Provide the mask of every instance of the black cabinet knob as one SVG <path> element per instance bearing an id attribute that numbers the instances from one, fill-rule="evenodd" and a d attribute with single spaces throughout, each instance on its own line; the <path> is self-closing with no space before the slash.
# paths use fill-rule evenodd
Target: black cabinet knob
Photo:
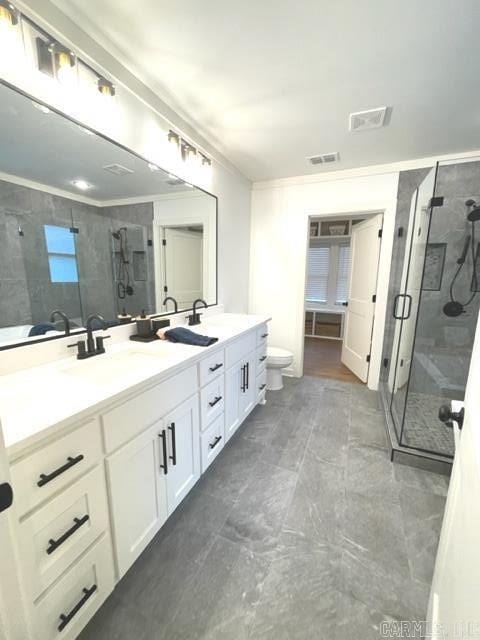
<path id="1" fill-rule="evenodd" d="M 448 405 L 442 405 L 439 410 L 439 415 L 438 413 L 439 420 L 446 424 L 446 426 L 452 428 L 453 426 L 452 422 L 454 421 L 457 422 L 459 429 L 461 430 L 463 426 L 464 418 L 464 407 L 458 412 L 453 412 Z"/>

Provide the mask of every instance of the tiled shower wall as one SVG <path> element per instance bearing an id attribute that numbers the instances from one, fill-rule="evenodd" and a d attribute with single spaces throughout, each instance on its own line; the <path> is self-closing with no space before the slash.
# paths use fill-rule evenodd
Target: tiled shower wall
<path id="1" fill-rule="evenodd" d="M 71 318 L 80 323 L 91 313 L 100 313 L 112 321 L 124 305 L 128 312 L 136 314 L 142 309 L 154 311 L 154 281 L 153 248 L 148 244 L 152 239 L 153 203 L 100 208 L 0 180 L 0 327 L 47 322 L 53 308 L 60 308 Z M 79 228 L 76 240 L 79 283 L 51 283 L 43 227 L 47 224 Z M 144 269 L 138 269 L 140 281 L 132 280 L 134 294 L 123 301 L 118 299 L 113 267 L 112 254 L 114 247 L 112 232 L 122 226 L 128 227 L 129 246 L 144 262 Z"/>

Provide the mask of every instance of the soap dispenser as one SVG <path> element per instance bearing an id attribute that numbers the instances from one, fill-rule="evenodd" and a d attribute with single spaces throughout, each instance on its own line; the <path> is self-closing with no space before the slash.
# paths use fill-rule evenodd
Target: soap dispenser
<path id="1" fill-rule="evenodd" d="M 136 320 L 137 331 L 137 335 L 141 337 L 148 337 L 152 336 L 153 330 L 152 322 L 150 317 L 146 316 L 145 310 L 142 310 L 141 314 Z"/>

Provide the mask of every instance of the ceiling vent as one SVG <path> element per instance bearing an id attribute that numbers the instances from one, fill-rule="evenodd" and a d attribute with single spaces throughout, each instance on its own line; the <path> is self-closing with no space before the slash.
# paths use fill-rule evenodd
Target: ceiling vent
<path id="1" fill-rule="evenodd" d="M 107 165 L 103 167 L 103 169 L 117 176 L 123 176 L 134 173 L 134 171 L 123 166 L 119 164 L 114 163 L 114 164 Z"/>
<path id="2" fill-rule="evenodd" d="M 307 161 L 314 166 L 321 165 L 331 164 L 339 161 L 339 155 L 338 151 L 333 153 L 329 153 L 310 157 L 307 157 Z"/>
<path id="3" fill-rule="evenodd" d="M 349 128 L 351 132 L 362 131 L 379 128 L 385 126 L 386 122 L 387 107 L 381 107 L 379 108 L 363 111 L 350 114 L 350 121 Z"/>

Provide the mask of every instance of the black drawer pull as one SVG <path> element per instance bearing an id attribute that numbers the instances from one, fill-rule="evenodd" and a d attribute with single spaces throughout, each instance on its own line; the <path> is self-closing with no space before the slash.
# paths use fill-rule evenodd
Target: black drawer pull
<path id="1" fill-rule="evenodd" d="M 249 362 L 247 362 L 245 366 L 246 366 L 246 388 L 248 391 L 249 387 Z"/>
<path id="2" fill-rule="evenodd" d="M 266 384 L 262 384 L 263 385 L 260 385 L 259 389 L 261 392 L 264 388 L 265 390 Z"/>
<path id="3" fill-rule="evenodd" d="M 84 524 L 89 521 L 89 517 L 90 516 L 86 515 L 81 518 L 74 518 L 74 525 L 68 530 L 60 537 L 56 540 L 52 539 L 49 540 L 49 545 L 45 552 L 50 555 L 78 530 Z"/>
<path id="4" fill-rule="evenodd" d="M 210 407 L 212 407 L 216 405 L 216 404 L 222 400 L 222 396 L 216 396 L 214 400 L 208 403 Z"/>
<path id="5" fill-rule="evenodd" d="M 84 455 L 81 454 L 74 458 L 69 456 L 66 463 L 61 467 L 49 474 L 40 474 L 40 479 L 37 483 L 37 487 L 42 487 L 80 462 L 84 459 Z"/>
<path id="6" fill-rule="evenodd" d="M 222 436 L 217 436 L 212 444 L 209 445 L 210 450 L 211 449 L 214 449 L 222 439 Z"/>
<path id="7" fill-rule="evenodd" d="M 172 455 L 170 457 L 174 466 L 175 466 L 177 462 L 176 453 L 176 439 L 175 422 L 172 422 L 168 428 L 171 432 L 172 451 Z"/>
<path id="8" fill-rule="evenodd" d="M 209 367 L 209 371 L 212 372 L 213 372 L 217 370 L 223 366 L 223 364 L 221 363 L 217 363 L 215 366 L 211 367 Z"/>
<path id="9" fill-rule="evenodd" d="M 61 621 L 57 628 L 59 632 L 63 631 L 63 630 L 71 621 L 80 610 L 86 603 L 89 599 L 97 590 L 97 586 L 95 583 L 90 589 L 84 588 L 83 591 L 83 596 L 81 599 L 73 608 L 68 614 L 61 614 L 59 617 Z"/>
<path id="10" fill-rule="evenodd" d="M 262 362 L 266 360 L 267 356 L 265 355 L 259 358 L 259 362 Z"/>
<path id="11" fill-rule="evenodd" d="M 266 336 L 267 338 L 269 334 L 267 333 L 265 333 L 261 335 L 262 339 L 266 338 Z"/>
<path id="12" fill-rule="evenodd" d="M 165 430 L 161 430 L 163 431 L 159 434 L 159 437 L 162 441 L 162 446 L 163 462 L 164 463 L 159 465 L 161 469 L 163 469 L 165 475 L 169 474 L 168 473 L 168 468 L 167 449 L 166 434 Z"/>

